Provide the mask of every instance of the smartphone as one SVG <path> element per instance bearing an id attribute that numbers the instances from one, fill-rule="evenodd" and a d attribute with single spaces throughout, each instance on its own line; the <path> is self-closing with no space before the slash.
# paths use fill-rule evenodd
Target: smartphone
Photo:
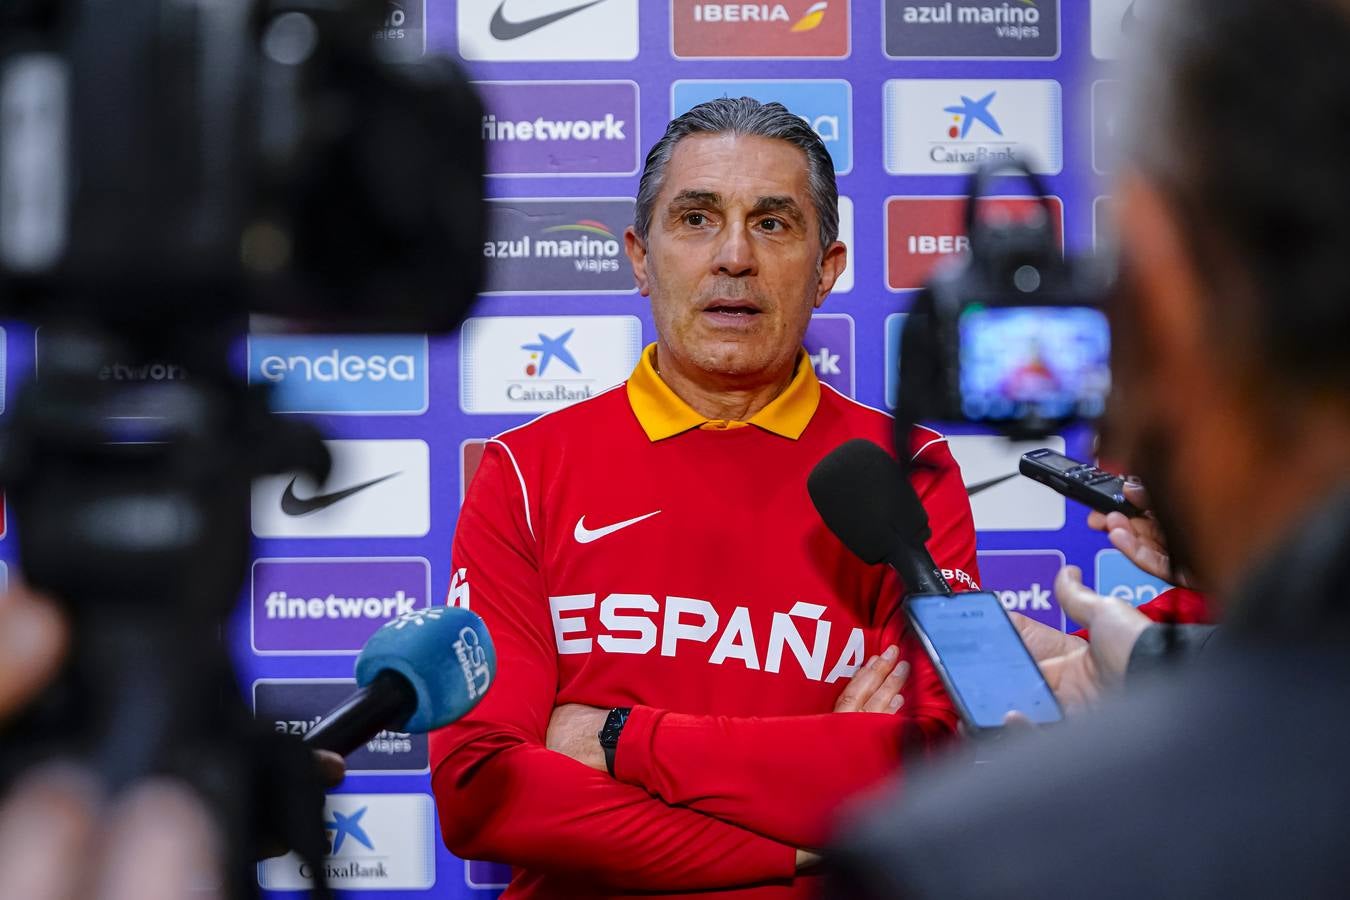
<path id="1" fill-rule="evenodd" d="M 1061 708 L 997 596 L 990 592 L 971 592 L 952 595 L 920 594 L 908 596 L 902 606 L 968 729 L 976 733 L 997 733 L 1009 712 L 1018 711 L 1037 724 L 1059 722 L 1064 716 Z"/>
<path id="2" fill-rule="evenodd" d="M 1101 513 L 1119 512 L 1132 517 L 1142 515 L 1142 511 L 1126 500 L 1124 493 L 1124 479 L 1090 464 L 1080 462 L 1048 448 L 1042 448 L 1023 453 L 1018 467 L 1022 474 L 1048 486 L 1062 495 L 1082 503 Z"/>

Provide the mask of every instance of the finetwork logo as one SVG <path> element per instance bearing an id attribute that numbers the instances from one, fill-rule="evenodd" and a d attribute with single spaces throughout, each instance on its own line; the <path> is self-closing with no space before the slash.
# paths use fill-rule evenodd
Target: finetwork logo
<path id="1" fill-rule="evenodd" d="M 804 340 L 804 344 L 817 376 L 823 382 L 852 398 L 855 394 L 855 355 L 854 320 L 848 314 L 817 313 L 811 318 Z"/>
<path id="2" fill-rule="evenodd" d="M 330 887 L 340 890 L 427 890 L 435 885 L 434 812 L 431 796 L 423 794 L 329 794 L 325 805 L 324 823 L 330 850 L 320 865 Z M 258 882 L 265 890 L 305 890 L 311 887 L 314 873 L 308 864 L 292 853 L 259 863 Z"/>
<path id="3" fill-rule="evenodd" d="M 551 411 L 592 396 L 628 378 L 641 353 L 641 322 L 634 316 L 540 317 L 472 317 L 464 323 L 461 341 L 461 408 L 468 413 L 510 413 L 533 414 Z"/>
<path id="4" fill-rule="evenodd" d="M 469 60 L 512 61 L 632 60 L 638 55 L 638 0 L 472 0 L 456 4 L 460 55 Z"/>
<path id="5" fill-rule="evenodd" d="M 332 458 L 332 468 L 327 482 L 318 485 L 309 475 L 292 473 L 256 479 L 252 494 L 252 524 L 254 535 L 264 538 L 295 537 L 423 537 L 430 529 L 430 482 L 428 445 L 423 440 L 329 440 L 324 442 Z"/>
<path id="6" fill-rule="evenodd" d="M 631 293 L 637 290 L 623 247 L 622 234 L 634 217 L 634 200 L 627 198 L 574 198 L 565 199 L 497 199 L 489 201 L 490 238 L 482 247 L 487 269 L 487 293 Z"/>
<path id="7" fill-rule="evenodd" d="M 1066 617 L 1053 593 L 1054 578 L 1065 562 L 1064 554 L 1057 550 L 994 550 L 977 553 L 983 588 L 995 593 L 1004 607 L 1011 612 L 1017 612 L 1062 631 L 1066 625 Z"/>
<path id="8" fill-rule="evenodd" d="M 325 715 L 349 698 L 355 689 L 355 682 L 349 679 L 263 679 L 253 683 L 253 695 L 255 718 L 270 725 L 274 732 L 303 738 Z M 427 736 L 384 729 L 347 757 L 347 772 L 389 773 L 424 772 L 428 769 Z"/>
<path id="9" fill-rule="evenodd" d="M 1063 437 L 1051 436 L 1037 442 L 1013 442 L 1002 436 L 990 435 L 948 435 L 948 447 L 959 465 L 971 503 L 976 529 L 980 531 L 1016 531 L 1059 530 L 1065 523 L 1065 499 L 1054 491 L 1019 474 L 1019 461 L 1022 454 L 1038 447 L 1048 447 L 1062 453 L 1065 447 Z"/>
<path id="10" fill-rule="evenodd" d="M 1153 600 L 1173 586 L 1166 582 L 1140 569 L 1119 551 L 1114 549 L 1103 549 L 1097 553 L 1095 560 L 1095 589 L 1100 594 L 1129 602 L 1136 607 Z"/>
<path id="11" fill-rule="evenodd" d="M 252 568 L 252 647 L 259 654 L 355 654 L 380 625 L 429 605 L 430 571 L 427 560 L 419 558 L 354 559 L 350 558 L 262 559 L 255 561 Z"/>
<path id="12" fill-rule="evenodd" d="M 916 290 L 922 287 L 937 264 L 946 257 L 968 251 L 970 242 L 965 232 L 966 198 L 950 197 L 917 197 L 887 197 L 885 211 L 886 285 L 892 291 Z M 1001 216 L 1013 219 L 1027 219 L 1045 214 L 1041 201 L 1032 198 L 999 196 L 985 199 L 981 205 L 981 215 Z M 1045 199 L 1051 210 L 1051 224 L 1063 246 L 1063 203 L 1057 196 Z"/>
<path id="13" fill-rule="evenodd" d="M 886 0 L 884 8 L 885 54 L 893 58 L 958 59 L 963 58 L 1032 58 L 1053 59 L 1059 56 L 1059 0 L 951 0 L 935 3 L 916 0 Z"/>
<path id="14" fill-rule="evenodd" d="M 1062 169 L 1061 95 L 1059 82 L 1051 80 L 978 80 L 889 80 L 885 86 L 885 166 L 891 174 L 963 174 L 984 163 L 1022 159 L 1040 174 L 1056 174 Z"/>
<path id="15" fill-rule="evenodd" d="M 479 134 L 487 149 L 487 174 L 524 176 L 595 175 L 633 175 L 638 171 L 638 87 L 633 81 L 526 81 L 475 82 L 485 107 Z"/>
<path id="16" fill-rule="evenodd" d="M 749 96 L 762 102 L 777 101 L 804 120 L 817 132 L 831 155 L 838 175 L 848 174 L 852 167 L 852 146 L 851 85 L 846 80 L 679 80 L 672 84 L 672 116 L 677 116 L 700 103 L 717 98 Z"/>
<path id="17" fill-rule="evenodd" d="M 850 14 L 848 0 L 785 0 L 769 3 L 731 3 L 696 0 L 673 0 L 671 7 L 672 52 L 678 58 L 841 58 L 849 55 Z"/>
<path id="18" fill-rule="evenodd" d="M 421 414 L 427 409 L 427 338 L 423 335 L 251 335 L 248 340 L 248 383 L 274 385 L 271 397 L 274 411 L 297 413 Z"/>

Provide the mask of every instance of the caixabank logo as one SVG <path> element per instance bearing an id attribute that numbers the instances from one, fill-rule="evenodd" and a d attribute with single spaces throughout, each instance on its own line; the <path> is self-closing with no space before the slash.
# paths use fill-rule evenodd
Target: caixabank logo
<path id="1" fill-rule="evenodd" d="M 433 799 L 427 794 L 329 794 L 325 805 L 324 824 L 330 848 L 320 865 L 330 887 L 339 890 L 427 890 L 435 885 L 435 828 Z M 265 890 L 308 890 L 315 874 L 294 852 L 284 856 L 262 862 L 258 867 L 258 882 Z"/>
<path id="2" fill-rule="evenodd" d="M 586 293 L 632 293 L 637 290 L 632 270 L 624 251 L 624 230 L 633 222 L 635 202 L 632 198 L 567 198 L 559 199 L 497 199 L 489 201 L 489 238 L 482 247 L 487 272 L 485 293 L 535 294 Z"/>
<path id="3" fill-rule="evenodd" d="M 386 537 L 423 537 L 430 530 L 430 482 L 428 445 L 423 440 L 329 440 L 324 442 L 333 461 L 328 481 L 318 485 L 308 474 L 289 473 L 256 479 L 252 493 L 252 529 L 259 538 Z"/>
<path id="4" fill-rule="evenodd" d="M 965 230 L 965 213 L 968 202 L 965 197 L 937 197 L 893 196 L 886 199 L 884 229 L 886 284 L 891 291 L 907 291 L 921 288 L 936 265 L 944 258 L 968 251 L 969 243 Z M 1046 198 L 1045 204 L 1037 198 L 996 196 L 981 201 L 979 214 L 1025 220 L 1046 215 L 1045 208 L 1049 207 L 1050 222 L 1063 248 L 1063 203 L 1058 197 Z"/>
<path id="5" fill-rule="evenodd" d="M 846 0 L 781 0 L 777 2 L 729 3 L 698 0 L 670 0 L 672 51 L 677 58 L 842 58 L 850 53 L 850 3 Z"/>
<path id="6" fill-rule="evenodd" d="M 1059 0 L 947 0 L 943 2 L 922 2 L 918 0 L 884 0 L 884 51 L 890 58 L 936 59 L 988 58 L 995 59 L 1058 58 L 1060 45 Z"/>
<path id="7" fill-rule="evenodd" d="M 253 563 L 251 586 L 251 630 L 253 651 L 260 654 L 356 654 L 378 627 L 398 617 L 429 606 L 430 568 L 426 558 L 260 558 Z"/>
<path id="8" fill-rule="evenodd" d="M 763 102 L 777 101 L 808 123 L 821 138 L 832 158 L 837 174 L 844 175 L 851 171 L 853 146 L 851 84 L 843 80 L 679 80 L 672 84 L 672 117 L 680 115 L 699 103 L 719 98 L 748 96 Z"/>
<path id="9" fill-rule="evenodd" d="M 1062 631 L 1066 625 L 1066 617 L 1054 595 L 1053 586 L 1055 576 L 1065 563 L 1064 554 L 1059 550 L 998 550 L 982 551 L 977 554 L 983 588 L 996 594 L 1004 607 L 1011 612 L 1017 612 Z"/>
<path id="10" fill-rule="evenodd" d="M 638 0 L 461 0 L 457 4 L 457 29 L 460 53 L 465 59 L 488 61 L 529 61 L 632 60 L 638 55 Z"/>
<path id="11" fill-rule="evenodd" d="M 428 352 L 426 335 L 250 335 L 248 342 L 248 383 L 272 385 L 271 404 L 273 411 L 292 413 L 368 414 L 421 414 L 428 408 L 427 364 Z"/>
<path id="12" fill-rule="evenodd" d="M 263 679 L 253 683 L 254 717 L 275 732 L 302 738 L 329 712 L 347 700 L 357 688 L 352 679 Z M 346 757 L 346 769 L 349 774 L 422 773 L 428 770 L 427 736 L 394 730 L 383 730 Z"/>
<path id="13" fill-rule="evenodd" d="M 487 150 L 487 175 L 536 176 L 596 176 L 637 174 L 639 161 L 638 86 L 632 81 L 492 81 L 475 83 L 485 109 L 479 134 Z"/>
<path id="14" fill-rule="evenodd" d="M 896 175 L 964 174 L 985 163 L 1021 159 L 1039 174 L 1056 174 L 1062 170 L 1061 89 L 1057 81 L 1046 79 L 984 80 L 917 79 L 885 82 L 885 168 Z"/>
<path id="15" fill-rule="evenodd" d="M 540 316 L 536 317 L 472 317 L 464 323 L 461 334 L 461 407 L 465 413 L 511 414 L 534 414 L 552 411 L 593 396 L 627 379 L 638 360 L 642 345 L 641 321 L 635 316 Z"/>

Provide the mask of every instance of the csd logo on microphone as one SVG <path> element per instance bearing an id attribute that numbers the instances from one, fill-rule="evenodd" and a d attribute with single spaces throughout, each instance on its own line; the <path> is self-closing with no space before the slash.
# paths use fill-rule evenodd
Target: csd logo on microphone
<path id="1" fill-rule="evenodd" d="M 475 700 L 484 694 L 490 686 L 492 675 L 487 653 L 474 629 L 466 626 L 462 628 L 453 646 L 457 661 L 464 675 L 467 693 L 469 700 Z"/>

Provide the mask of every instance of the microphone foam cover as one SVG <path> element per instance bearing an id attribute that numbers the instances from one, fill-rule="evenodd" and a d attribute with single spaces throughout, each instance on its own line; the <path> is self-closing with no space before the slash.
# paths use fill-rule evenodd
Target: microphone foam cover
<path id="1" fill-rule="evenodd" d="M 423 733 L 442 727 L 467 714 L 481 699 L 495 678 L 496 654 L 485 624 L 475 613 L 461 607 L 434 607 L 403 615 L 381 626 L 366 643 L 356 661 L 354 675 L 359 686 L 366 687 L 382 670 L 392 670 L 404 676 L 412 684 L 417 696 L 416 710 L 403 728 L 414 733 Z"/>
<path id="2" fill-rule="evenodd" d="M 832 450 L 814 468 L 808 478 L 807 487 L 813 503 L 827 526 L 851 552 L 867 563 L 883 563 L 899 541 L 922 544 L 929 536 L 927 515 L 912 486 L 902 475 L 897 462 L 881 446 L 864 439 L 853 439 Z"/>

